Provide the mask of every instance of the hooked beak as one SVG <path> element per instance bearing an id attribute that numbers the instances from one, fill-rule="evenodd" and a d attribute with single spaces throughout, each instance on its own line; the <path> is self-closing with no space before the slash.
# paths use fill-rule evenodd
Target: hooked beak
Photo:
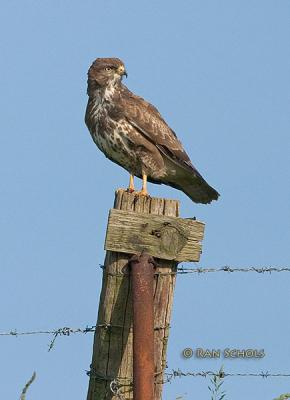
<path id="1" fill-rule="evenodd" d="M 128 75 L 124 67 L 125 66 L 120 65 L 122 66 L 119 66 L 117 70 L 120 76 L 121 74 L 121 76 L 125 75 L 126 77 L 126 79 Z"/>

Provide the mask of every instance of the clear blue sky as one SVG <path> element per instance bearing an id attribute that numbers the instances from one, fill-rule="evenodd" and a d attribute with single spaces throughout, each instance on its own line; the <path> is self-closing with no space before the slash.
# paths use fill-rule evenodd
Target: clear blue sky
<path id="1" fill-rule="evenodd" d="M 95 324 L 102 274 L 98 266 L 104 259 L 103 243 L 108 211 L 112 204 L 115 189 L 127 185 L 127 173 L 109 161 L 97 150 L 84 124 L 86 101 L 86 71 L 95 57 L 110 56 L 124 59 L 129 75 L 126 83 L 129 88 L 155 104 L 182 141 L 196 167 L 221 194 L 220 200 L 211 206 L 197 206 L 181 193 L 170 188 L 150 185 L 151 195 L 180 199 L 183 217 L 195 216 L 206 223 L 206 234 L 200 266 L 289 266 L 289 148 L 290 121 L 289 116 L 289 68 L 290 6 L 287 0 L 222 1 L 197 0 L 185 2 L 110 1 L 2 1 L 0 21 L 1 134 L 0 138 L 1 242 L 1 330 L 53 329 L 64 326 L 79 327 Z M 227 372 L 290 372 L 289 274 L 221 274 L 195 276 L 178 276 L 168 356 L 168 367 L 193 371 L 218 369 L 223 364 Z M 29 391 L 26 400 L 59 398 L 85 399 L 88 381 L 85 371 L 90 365 L 93 334 L 58 339 L 54 351 L 47 353 L 48 336 L 0 337 L 1 371 L 0 399 L 17 399 L 23 385 L 36 369 L 37 379 Z M 224 385 L 230 399 L 272 399 L 290 389 L 290 379 L 226 378 Z M 179 354 L 184 347 L 230 348 L 265 348 L 266 357 L 259 360 L 183 360 Z M 211 398 L 204 378 L 184 378 L 164 387 L 164 399 L 171 400 L 182 394 L 186 400 Z"/>

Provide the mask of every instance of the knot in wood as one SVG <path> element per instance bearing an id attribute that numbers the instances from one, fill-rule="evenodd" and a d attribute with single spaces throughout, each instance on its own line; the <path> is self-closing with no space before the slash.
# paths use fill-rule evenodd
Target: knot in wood
<path id="1" fill-rule="evenodd" d="M 177 255 L 187 242 L 187 238 L 184 232 L 179 228 L 171 223 L 165 222 L 161 228 L 157 232 L 157 237 L 160 238 L 160 246 L 161 250 L 165 252 L 169 255 L 173 257 Z"/>
<path id="2" fill-rule="evenodd" d="M 163 226 L 160 233 L 161 233 L 160 239 L 161 241 L 160 246 L 162 250 L 166 251 L 169 255 L 176 256 L 185 245 L 187 241 L 187 238 L 181 230 L 177 227 L 168 223 Z"/>

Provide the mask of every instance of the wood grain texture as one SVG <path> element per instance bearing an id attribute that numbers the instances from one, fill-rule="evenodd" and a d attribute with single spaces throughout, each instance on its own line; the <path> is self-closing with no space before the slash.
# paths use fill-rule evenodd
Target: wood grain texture
<path id="1" fill-rule="evenodd" d="M 105 246 L 105 250 L 136 254 L 144 250 L 152 256 L 167 260 L 175 260 L 179 262 L 186 261 L 199 261 L 201 250 L 201 244 L 204 234 L 204 224 L 198 221 L 191 219 L 185 219 L 161 215 L 146 214 L 113 209 L 110 210 L 106 237 Z"/>
<path id="2" fill-rule="evenodd" d="M 109 324 L 113 326 L 106 329 L 102 327 L 97 329 L 95 333 L 90 377 L 87 400 L 120 400 L 110 391 L 110 383 L 116 378 L 120 386 L 119 392 L 124 400 L 133 400 L 132 385 L 133 374 L 132 361 L 132 344 L 133 340 L 132 321 L 132 300 L 128 261 L 132 255 L 107 250 L 105 261 L 97 324 Z M 155 400 L 161 400 L 163 373 L 166 363 L 166 353 L 174 290 L 177 261 L 157 259 L 156 273 L 166 273 L 162 275 L 155 274 L 154 285 L 154 327 L 155 379 Z M 179 201 L 156 198 L 138 197 L 122 190 L 116 192 L 114 208 L 118 210 L 154 215 L 162 215 L 176 218 L 179 214 Z"/>

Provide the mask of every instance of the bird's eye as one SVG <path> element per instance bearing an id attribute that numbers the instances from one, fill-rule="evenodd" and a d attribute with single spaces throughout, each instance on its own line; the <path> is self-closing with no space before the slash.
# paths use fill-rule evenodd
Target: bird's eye
<path id="1" fill-rule="evenodd" d="M 106 67 L 105 70 L 107 71 L 111 71 L 112 69 L 112 67 Z"/>

